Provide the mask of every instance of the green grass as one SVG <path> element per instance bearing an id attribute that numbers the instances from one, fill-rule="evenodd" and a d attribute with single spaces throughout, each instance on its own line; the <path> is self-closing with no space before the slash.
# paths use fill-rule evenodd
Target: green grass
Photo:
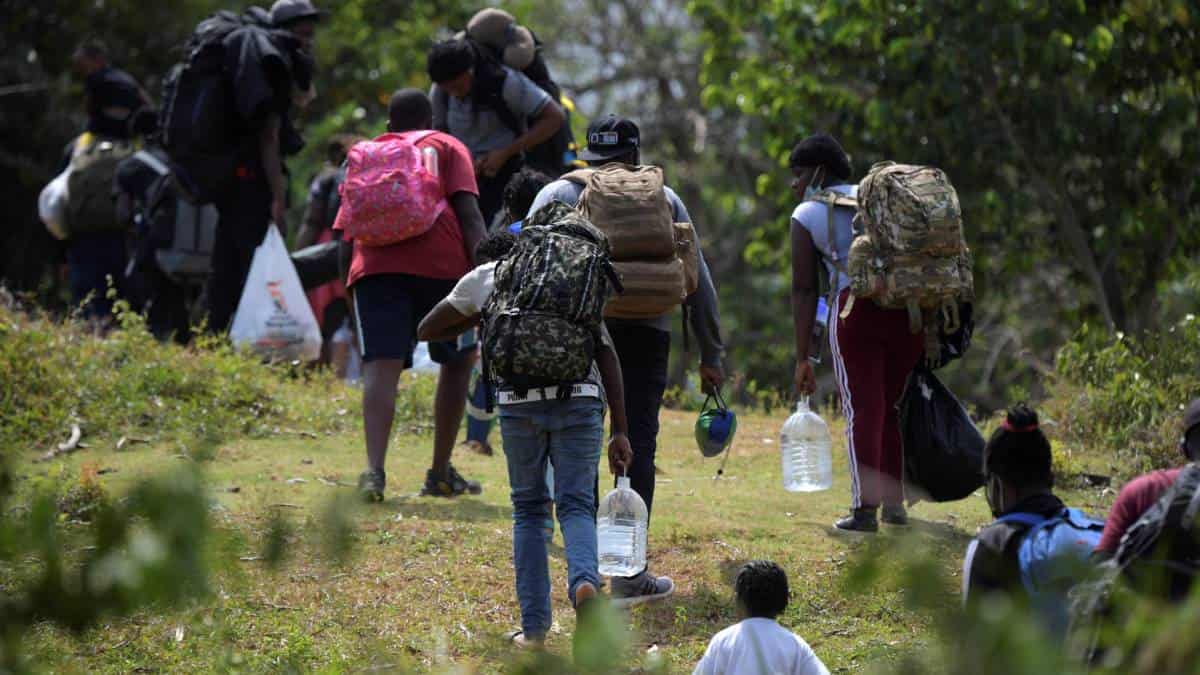
<path id="1" fill-rule="evenodd" d="M 430 458 L 430 437 L 404 429 L 396 436 L 388 462 L 390 493 L 382 505 L 355 505 L 346 512 L 354 545 L 348 561 L 338 565 L 326 543 L 331 501 L 347 493 L 364 461 L 360 433 L 348 422 L 349 429 L 310 437 L 283 433 L 216 443 L 201 466 L 212 495 L 214 522 L 224 534 L 212 553 L 219 561 L 210 596 L 183 611 L 146 612 L 108 622 L 79 636 L 45 625 L 37 626 L 23 646 L 38 668 L 63 672 L 354 671 L 366 668 L 500 672 L 513 657 L 501 636 L 519 625 L 511 564 L 511 517 L 503 458 L 460 455 L 454 461 L 464 474 L 483 481 L 483 495 L 450 501 L 415 496 Z M 635 610 L 630 617 L 637 653 L 656 652 L 672 672 L 689 672 L 713 634 L 733 621 L 730 576 L 742 561 L 767 557 L 782 564 L 791 577 L 792 601 L 781 623 L 804 636 L 834 672 L 852 672 L 897 661 L 934 639 L 928 620 L 908 608 L 904 578 L 890 573 L 868 593 L 855 592 L 854 561 L 863 540 L 832 535 L 827 527 L 848 503 L 848 479 L 840 430 L 835 428 L 835 486 L 823 494 L 788 494 L 780 488 L 777 430 L 782 417 L 744 415 L 723 480 L 712 479 L 719 460 L 703 460 L 690 437 L 694 413 L 663 412 L 658 463 L 661 469 L 650 539 L 651 566 L 675 579 L 679 589 L 673 601 Z M 22 454 L 16 467 L 22 496 L 38 481 L 71 481 L 85 464 L 101 471 L 98 481 L 113 496 L 142 478 L 194 461 L 169 442 L 117 450 L 111 440 L 48 463 L 31 464 L 33 453 Z M 937 591 L 941 602 L 957 603 L 958 566 L 968 537 L 990 517 L 979 494 L 959 503 L 915 506 L 913 528 L 885 531 L 882 538 L 907 540 L 936 557 L 951 581 Z M 548 641 L 552 651 L 569 655 L 574 619 L 565 599 L 560 533 L 552 550 L 555 626 Z M 286 541 L 284 561 L 273 570 L 264 559 L 271 538 Z M 357 393 L 330 384 L 330 406 L 342 406 Z M 1094 495 L 1074 494 L 1074 502 L 1101 511 Z"/>

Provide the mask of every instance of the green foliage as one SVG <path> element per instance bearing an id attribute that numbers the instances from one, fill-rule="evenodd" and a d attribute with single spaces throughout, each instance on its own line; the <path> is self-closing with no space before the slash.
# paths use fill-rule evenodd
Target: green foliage
<path id="1" fill-rule="evenodd" d="M 231 348 L 224 340 L 203 337 L 191 349 L 157 342 L 145 329 L 137 315 L 123 314 L 124 327 L 99 340 L 79 324 L 30 317 L 16 310 L 0 309 L 0 450 L 47 447 L 56 439 L 63 439 L 73 423 L 81 425 L 86 443 L 102 438 L 136 437 L 139 441 L 178 441 L 184 452 L 197 459 L 210 458 L 221 438 L 233 435 L 336 431 L 358 421 L 358 396 L 345 389 L 326 371 L 299 370 L 289 364 L 266 365 Z M 414 412 L 429 408 L 409 399 L 407 403 Z"/>
<path id="2" fill-rule="evenodd" d="M 1181 458 L 1176 447 L 1180 432 L 1180 413 L 1185 405 L 1200 393 L 1200 324 L 1190 315 L 1183 320 L 1162 330 L 1135 337 L 1119 334 L 1114 338 L 1090 326 L 1082 328 L 1074 339 L 1060 350 L 1057 363 L 1058 377 L 1050 387 L 1046 410 L 1058 423 L 1055 434 L 1069 449 L 1119 459 L 1122 474 L 1136 473 L 1151 467 L 1158 468 L 1178 464 Z"/>
<path id="3" fill-rule="evenodd" d="M 752 265 L 782 271 L 787 265 L 787 215 L 794 205 L 784 165 L 792 142 L 809 133 L 825 129 L 842 140 L 860 177 L 872 163 L 886 158 L 944 167 L 960 192 L 968 238 L 975 252 L 981 338 L 977 351 L 988 353 L 987 362 L 970 373 L 979 395 L 993 398 L 1011 384 L 1030 385 L 1029 366 L 1042 367 L 1083 319 L 1130 332 L 1161 324 L 1160 285 L 1187 272 L 1200 242 L 1196 164 L 1200 157 L 1197 6 L 1188 2 L 947 3 L 940 0 L 918 0 L 900 5 L 875 1 L 693 0 L 689 6 L 704 35 L 703 102 L 726 116 L 749 120 L 731 146 L 757 146 L 771 161 L 758 178 L 758 196 L 774 204 L 777 217 L 758 225 L 743 253 Z"/>

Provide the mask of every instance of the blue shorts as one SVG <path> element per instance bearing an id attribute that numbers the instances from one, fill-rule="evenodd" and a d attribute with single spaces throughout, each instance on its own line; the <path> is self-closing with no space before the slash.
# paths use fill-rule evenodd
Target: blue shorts
<path id="1" fill-rule="evenodd" d="M 436 305 L 452 291 L 457 282 L 403 274 L 381 274 L 361 278 L 351 288 L 360 350 L 363 362 L 378 360 L 403 360 L 405 369 L 412 367 L 419 323 Z M 429 353 L 433 361 L 440 364 L 455 363 L 471 354 L 475 348 L 475 331 L 467 331 L 457 341 L 429 342 Z"/>

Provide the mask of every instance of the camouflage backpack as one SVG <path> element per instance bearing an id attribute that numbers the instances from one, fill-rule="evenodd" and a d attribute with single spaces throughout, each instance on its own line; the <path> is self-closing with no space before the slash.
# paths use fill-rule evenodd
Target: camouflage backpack
<path id="1" fill-rule="evenodd" d="M 873 298 L 882 307 L 907 309 L 913 333 L 925 327 L 937 327 L 942 332 L 953 332 L 959 325 L 959 305 L 974 298 L 970 253 L 964 239 L 961 212 L 956 192 L 944 173 L 938 168 L 882 162 L 874 165 L 859 185 L 855 237 L 847 260 L 852 296 Z M 847 315 L 852 310 L 853 297 L 842 314 Z M 939 331 L 926 332 L 931 339 Z"/>
<path id="2" fill-rule="evenodd" d="M 519 395 L 531 388 L 575 383 L 587 379 L 600 338 L 602 314 L 611 286 L 621 290 L 609 259 L 609 240 L 574 209 L 558 201 L 538 211 L 523 227 L 515 247 L 496 267 L 494 289 L 483 310 L 482 353 L 484 371 L 493 382 L 502 382 L 514 388 Z M 570 392 L 564 385 L 559 392 Z"/>

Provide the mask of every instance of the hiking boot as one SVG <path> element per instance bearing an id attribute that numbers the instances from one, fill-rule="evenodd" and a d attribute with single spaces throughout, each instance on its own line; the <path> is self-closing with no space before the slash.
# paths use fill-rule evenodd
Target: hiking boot
<path id="1" fill-rule="evenodd" d="M 452 465 L 447 468 L 446 474 L 440 476 L 434 473 L 433 469 L 428 470 L 426 480 L 421 492 L 421 496 L 455 497 L 465 494 L 478 495 L 482 491 L 480 483 L 476 481 L 468 481 L 459 474 Z"/>
<path id="2" fill-rule="evenodd" d="M 365 501 L 370 502 L 379 502 L 383 501 L 383 494 L 386 484 L 386 475 L 384 469 L 368 469 L 359 475 L 358 484 L 358 490 Z"/>
<path id="3" fill-rule="evenodd" d="M 893 505 L 895 506 L 884 505 L 881 511 L 880 520 L 886 524 L 896 526 L 905 526 L 909 524 L 907 512 L 903 505 Z"/>
<path id="4" fill-rule="evenodd" d="M 467 440 L 460 443 L 459 446 L 469 451 L 486 456 L 494 456 L 494 449 L 485 441 Z"/>
<path id="5" fill-rule="evenodd" d="M 834 528 L 840 531 L 853 532 L 874 533 L 878 531 L 878 524 L 875 508 L 869 507 L 864 508 L 852 509 L 849 515 L 839 520 L 834 523 Z"/>
<path id="6" fill-rule="evenodd" d="M 656 577 L 646 570 L 633 577 L 612 577 L 612 606 L 619 608 L 629 608 L 645 603 L 658 601 L 673 595 L 675 588 L 674 582 L 668 577 Z"/>

